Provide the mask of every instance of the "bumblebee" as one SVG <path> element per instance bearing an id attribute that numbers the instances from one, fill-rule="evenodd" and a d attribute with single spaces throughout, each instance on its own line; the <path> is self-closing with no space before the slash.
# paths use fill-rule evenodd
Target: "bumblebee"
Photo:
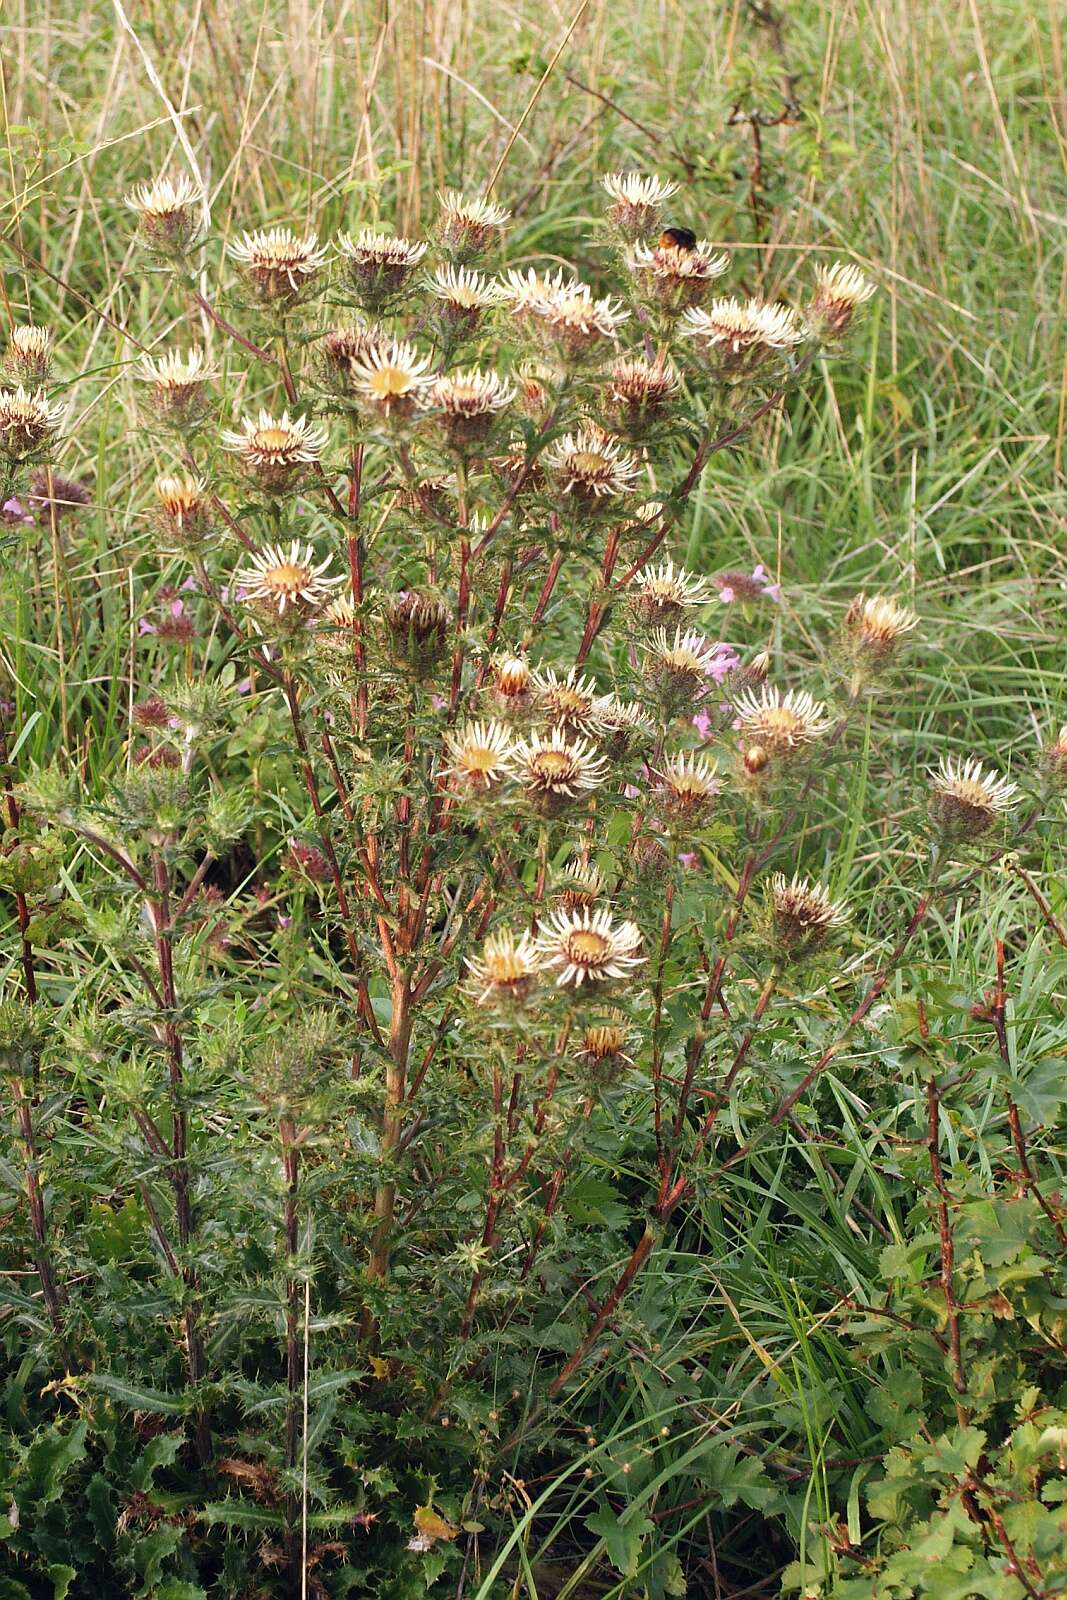
<path id="1" fill-rule="evenodd" d="M 668 226 L 661 233 L 658 240 L 659 248 L 673 248 L 688 252 L 695 249 L 698 241 L 697 236 L 692 230 L 682 227 Z"/>

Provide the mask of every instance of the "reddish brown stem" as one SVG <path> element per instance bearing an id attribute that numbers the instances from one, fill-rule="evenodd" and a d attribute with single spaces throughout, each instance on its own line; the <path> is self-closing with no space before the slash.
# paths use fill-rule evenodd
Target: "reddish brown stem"
<path id="1" fill-rule="evenodd" d="M 932 1179 L 938 1197 L 937 1204 L 941 1262 L 940 1277 L 948 1321 L 948 1342 L 954 1389 L 958 1397 L 966 1396 L 967 1387 L 962 1358 L 960 1310 L 954 1286 L 954 1245 L 950 1215 L 950 1200 L 939 1152 L 940 1126 L 940 1093 L 936 1078 L 931 1075 L 926 1088 L 928 1120 L 928 1153 Z M 961 1398 L 957 1398 L 956 1406 L 958 1422 L 962 1428 L 968 1425 L 968 1413 Z"/>

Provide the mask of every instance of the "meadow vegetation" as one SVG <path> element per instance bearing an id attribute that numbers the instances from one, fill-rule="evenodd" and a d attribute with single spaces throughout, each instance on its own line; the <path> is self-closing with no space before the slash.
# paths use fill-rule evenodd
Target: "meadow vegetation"
<path id="1" fill-rule="evenodd" d="M 1067 1197 L 1065 525 L 1067 116 L 1060 13 L 1018 0 L 697 5 L 688 0 L 564 6 L 184 0 L 0 7 L 4 278 L 0 1103 L 0 1322 L 6 1390 L 0 1448 L 0 1597 L 572 1596 L 1048 1597 L 1067 1592 Z"/>

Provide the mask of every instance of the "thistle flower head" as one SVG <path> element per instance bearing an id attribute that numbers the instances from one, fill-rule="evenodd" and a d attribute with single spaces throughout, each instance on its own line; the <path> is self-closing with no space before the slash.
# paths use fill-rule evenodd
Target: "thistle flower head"
<path id="1" fill-rule="evenodd" d="M 673 827 L 692 827 L 701 825 L 712 809 L 722 785 L 714 763 L 695 753 L 678 753 L 667 760 L 662 769 L 656 773 L 657 797 L 667 823 Z"/>
<path id="2" fill-rule="evenodd" d="M 1011 811 L 1016 803 L 1017 785 L 1000 777 L 991 769 L 984 769 L 978 758 L 942 757 L 937 769 L 931 771 L 931 814 L 935 826 L 946 844 L 971 841 L 985 834 L 999 818 Z"/>
<path id="3" fill-rule="evenodd" d="M 632 490 L 638 478 L 640 469 L 638 459 L 596 424 L 588 424 L 576 433 L 568 433 L 543 452 L 542 463 L 547 474 L 555 481 L 560 493 L 588 507 L 595 507 L 600 500 L 624 495 Z"/>
<path id="4" fill-rule="evenodd" d="M 901 605 L 892 597 L 881 595 L 869 597 L 860 593 L 850 604 L 843 620 L 843 632 L 846 649 L 858 666 L 882 669 L 888 666 L 902 638 L 918 625 L 919 619 L 915 612 Z"/>
<path id="5" fill-rule="evenodd" d="M 391 343 L 391 337 L 380 327 L 361 322 L 329 330 L 318 345 L 318 364 L 320 374 L 326 386 L 337 394 L 350 397 L 353 393 L 355 369 L 365 364 L 376 351 Z"/>
<path id="6" fill-rule="evenodd" d="M 279 418 L 262 408 L 257 415 L 242 417 L 239 430 L 223 430 L 220 437 L 223 448 L 236 456 L 241 467 L 268 492 L 279 492 L 289 487 L 310 465 L 318 460 L 328 441 L 327 429 L 301 417 L 290 418 L 287 410 Z"/>
<path id="7" fill-rule="evenodd" d="M 326 576 L 332 558 L 328 556 L 316 563 L 313 547 L 294 539 L 287 548 L 279 544 L 269 544 L 248 558 L 248 564 L 236 573 L 233 584 L 243 592 L 243 601 L 260 613 L 298 624 L 328 599 L 332 589 L 344 581 L 342 576 Z"/>
<path id="8" fill-rule="evenodd" d="M 465 959 L 468 970 L 467 990 L 477 1006 L 484 1007 L 501 1007 L 522 1003 L 536 983 L 540 965 L 534 942 L 527 930 L 516 936 L 510 928 L 501 928 L 488 936 L 478 956 Z"/>
<path id="9" fill-rule="evenodd" d="M 786 306 L 768 303 L 755 298 L 742 302 L 735 297 L 714 300 L 707 309 L 693 308 L 685 311 L 680 331 L 694 340 L 702 356 L 726 380 L 738 380 L 757 374 L 759 370 L 800 343 L 804 337 L 804 331 L 795 313 Z"/>
<path id="10" fill-rule="evenodd" d="M 183 472 L 158 476 L 154 486 L 159 508 L 160 529 L 167 541 L 182 550 L 198 547 L 213 529 L 213 520 L 210 509 L 210 500 L 203 481 Z"/>
<path id="11" fill-rule="evenodd" d="M 815 954 L 826 945 L 835 930 L 847 923 L 847 911 L 843 905 L 832 900 L 826 890 L 797 874 L 790 881 L 782 872 L 771 876 L 767 906 L 775 952 L 781 961 L 799 962 Z"/>
<path id="12" fill-rule="evenodd" d="M 638 702 L 630 700 L 623 700 L 613 693 L 601 697 L 596 703 L 595 714 L 597 725 L 603 740 L 603 748 L 608 757 L 615 760 L 623 759 L 636 741 L 652 733 L 652 722 Z"/>
<path id="13" fill-rule="evenodd" d="M 536 692 L 538 713 L 552 726 L 588 735 L 598 731 L 598 690 L 593 680 L 583 675 L 578 667 L 571 667 L 563 678 L 553 669 L 540 669 L 533 674 L 533 681 Z"/>
<path id="14" fill-rule="evenodd" d="M 830 341 L 841 338 L 851 327 L 859 310 L 875 293 L 875 287 L 854 264 L 838 262 L 828 266 L 822 264 L 817 268 L 815 289 L 807 310 L 808 319 L 817 337 Z"/>
<path id="15" fill-rule="evenodd" d="M 583 907 L 571 911 L 560 909 L 551 913 L 542 926 L 535 945 L 540 965 L 556 974 L 556 986 L 580 991 L 583 985 L 595 988 L 623 978 L 642 963 L 640 932 L 634 923 L 627 921 L 616 922 L 609 910 Z"/>
<path id="16" fill-rule="evenodd" d="M 1057 793 L 1067 785 L 1067 725 L 1063 725 L 1059 730 L 1057 735 L 1045 743 L 1042 749 L 1039 762 L 1041 771 L 1046 781 Z"/>
<path id="17" fill-rule="evenodd" d="M 598 786 L 607 776 L 606 761 L 596 754 L 593 745 L 585 738 L 569 736 L 563 728 L 555 727 L 546 735 L 536 733 L 512 746 L 509 758 L 510 775 L 521 785 L 531 803 L 545 815 L 555 815 L 567 802 Z"/>
<path id="18" fill-rule="evenodd" d="M 597 1083 L 611 1083 L 625 1067 L 634 1065 L 633 1057 L 625 1053 L 631 1031 L 627 1017 L 622 1011 L 613 1008 L 583 1028 L 574 1047 L 574 1054 Z"/>
<path id="19" fill-rule="evenodd" d="M 655 176 L 630 171 L 605 175 L 601 182 L 611 201 L 607 214 L 608 219 L 625 241 L 632 242 L 649 233 L 658 221 L 663 204 L 678 192 L 678 184 Z"/>
<path id="20" fill-rule="evenodd" d="M 200 236 L 203 193 L 186 175 L 182 174 L 175 179 L 164 176 L 138 186 L 124 198 L 126 205 L 136 213 L 139 237 L 142 244 L 159 255 L 174 259 L 184 256 Z"/>
<path id="21" fill-rule="evenodd" d="M 516 316 L 524 314 L 546 351 L 567 365 L 586 360 L 597 354 L 604 343 L 613 340 L 620 326 L 631 316 L 620 300 L 609 297 L 595 297 L 590 287 L 578 280 L 561 281 L 545 278 L 540 293 L 528 296 L 511 297 Z"/>
<path id="22" fill-rule="evenodd" d="M 494 371 L 472 369 L 439 376 L 420 396 L 419 403 L 422 409 L 436 413 L 447 442 L 451 448 L 460 452 L 485 438 L 496 415 L 507 407 L 515 399 L 515 389 Z"/>
<path id="23" fill-rule="evenodd" d="M 46 457 L 55 441 L 63 411 L 61 407 L 50 405 L 43 390 L 29 391 L 20 384 L 16 389 L 0 389 L 0 452 L 12 465 Z"/>
<path id="24" fill-rule="evenodd" d="M 203 351 L 194 347 L 185 352 L 176 350 L 159 357 L 144 356 L 137 369 L 137 378 L 147 386 L 149 406 L 157 420 L 183 432 L 195 427 L 205 416 L 210 403 L 204 391 L 205 384 L 214 374 L 209 368 Z"/>
<path id="25" fill-rule="evenodd" d="M 10 333 L 5 358 L 5 368 L 14 382 L 26 386 L 37 386 L 47 382 L 51 373 L 54 343 L 54 335 L 49 328 L 31 324 L 13 326 Z"/>
<path id="26" fill-rule="evenodd" d="M 442 775 L 451 778 L 454 786 L 482 794 L 498 784 L 507 776 L 509 754 L 512 742 L 512 732 L 502 723 L 495 721 L 477 721 L 449 731 L 444 737 L 447 765 L 441 769 Z"/>
<path id="27" fill-rule="evenodd" d="M 626 254 L 626 263 L 640 293 L 652 304 L 673 315 L 701 304 L 707 298 L 711 284 L 728 270 L 729 258 L 724 252 L 716 252 L 706 240 L 698 240 L 692 249 L 661 241 L 652 246 L 639 242 L 634 244 Z"/>
<path id="28" fill-rule="evenodd" d="M 455 261 L 468 262 L 483 255 L 510 218 L 510 212 L 493 201 L 479 197 L 466 197 L 454 190 L 447 190 L 438 194 L 440 211 L 435 230 L 436 236 L 444 252 Z"/>
<path id="29" fill-rule="evenodd" d="M 667 405 L 679 391 L 680 383 L 677 371 L 669 361 L 658 359 L 650 361 L 643 357 L 628 357 L 616 361 L 611 368 L 606 393 L 607 403 L 622 430 L 632 437 L 639 438 L 646 432 L 649 425 L 656 422 Z"/>
<path id="30" fill-rule="evenodd" d="M 770 755 L 786 756 L 803 751 L 828 732 L 832 724 L 824 703 L 816 701 L 808 691 L 788 690 L 783 693 L 777 686 L 765 683 L 758 689 L 748 689 L 738 696 L 735 706 L 741 746 L 758 746 Z"/>
<path id="31" fill-rule="evenodd" d="M 407 341 L 394 341 L 388 345 L 378 346 L 371 350 L 363 361 L 352 363 L 352 381 L 357 395 L 368 411 L 386 418 L 410 416 L 424 391 L 434 383 L 430 370 L 430 357 L 420 357 L 413 344 Z"/>
<path id="32" fill-rule="evenodd" d="M 495 695 L 502 709 L 514 713 L 528 705 L 533 684 L 533 674 L 525 657 L 518 655 L 505 655 L 495 659 L 492 665 L 492 678 Z"/>
<path id="33" fill-rule="evenodd" d="M 429 673 L 445 653 L 452 621 L 452 614 L 445 602 L 434 593 L 408 588 L 388 598 L 385 608 L 385 618 L 394 660 L 418 676 Z"/>
<path id="34" fill-rule="evenodd" d="M 675 629 L 673 636 L 663 626 L 652 632 L 643 666 L 646 679 L 658 695 L 666 715 L 675 715 L 688 705 L 697 705 L 706 698 L 712 685 L 721 679 L 727 669 L 736 660 L 729 648 L 695 630 Z"/>
<path id="35" fill-rule="evenodd" d="M 676 569 L 672 560 L 668 559 L 657 567 L 644 569 L 635 579 L 630 598 L 631 609 L 639 622 L 646 626 L 661 627 L 677 622 L 687 609 L 704 603 L 708 597 L 708 587 L 705 579 L 690 574 L 683 568 Z"/>
<path id="36" fill-rule="evenodd" d="M 248 232 L 229 244 L 227 253 L 237 264 L 255 299 L 262 305 L 286 306 L 298 299 L 312 283 L 326 263 L 327 251 L 319 246 L 317 232 L 299 235 L 286 226 Z"/>
<path id="37" fill-rule="evenodd" d="M 411 277 L 427 250 L 426 243 L 364 229 L 357 235 L 341 233 L 336 242 L 346 276 L 361 303 L 373 312 L 382 311 L 408 287 Z"/>
<path id="38" fill-rule="evenodd" d="M 316 619 L 312 639 L 314 650 L 327 681 L 336 688 L 347 683 L 354 664 L 354 645 L 358 614 L 350 591 L 334 595 Z"/>
<path id="39" fill-rule="evenodd" d="M 555 904 L 561 909 L 571 911 L 584 907 L 592 907 L 603 897 L 607 886 L 604 874 L 593 864 L 579 859 L 569 863 L 554 880 L 552 888 Z"/>

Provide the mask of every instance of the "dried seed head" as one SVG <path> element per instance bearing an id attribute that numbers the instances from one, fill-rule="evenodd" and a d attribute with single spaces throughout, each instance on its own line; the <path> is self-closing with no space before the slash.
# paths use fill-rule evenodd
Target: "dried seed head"
<path id="1" fill-rule="evenodd" d="M 966 843 L 982 836 L 1003 816 L 1012 810 L 1016 802 L 1017 785 L 1000 777 L 991 769 L 984 769 L 977 758 L 944 757 L 930 775 L 932 784 L 931 815 L 935 826 L 944 844 Z"/>
<path id="2" fill-rule="evenodd" d="M 374 352 L 391 343 L 391 337 L 380 327 L 363 322 L 331 329 L 317 345 L 318 371 L 326 387 L 336 394 L 350 398 L 354 392 L 353 370 L 366 364 Z"/>
<path id="3" fill-rule="evenodd" d="M 29 392 L 20 384 L 16 389 L 0 389 L 0 452 L 12 466 L 47 458 L 56 439 L 63 412 L 60 406 L 51 406 L 43 390 Z"/>
<path id="4" fill-rule="evenodd" d="M 294 539 L 287 549 L 280 545 L 268 545 L 248 558 L 248 565 L 238 571 L 234 579 L 234 586 L 243 591 L 243 602 L 250 606 L 261 620 L 279 621 L 299 629 L 329 598 L 331 590 L 344 581 L 342 576 L 326 576 L 332 559 L 329 555 L 316 564 L 313 547 Z"/>
<path id="5" fill-rule="evenodd" d="M 10 333 L 5 359 L 5 367 L 12 380 L 18 384 L 35 387 L 47 383 L 51 374 L 54 343 L 54 336 L 49 328 L 30 324 L 15 326 Z"/>
<path id="6" fill-rule="evenodd" d="M 670 243 L 659 242 L 652 246 L 637 242 L 626 254 L 626 263 L 635 281 L 639 294 L 661 310 L 675 316 L 687 309 L 701 305 L 707 298 L 711 284 L 729 269 L 729 256 L 716 250 L 705 240 L 698 240 L 690 249 Z"/>
<path id="7" fill-rule="evenodd" d="M 547 737 L 537 733 L 513 745 L 509 759 L 511 775 L 523 788 L 530 803 L 544 815 L 555 815 L 573 800 L 602 783 L 608 774 L 605 760 L 597 755 L 589 740 L 570 736 L 558 726 Z"/>
<path id="8" fill-rule="evenodd" d="M 554 669 L 540 669 L 533 674 L 537 711 L 550 726 L 587 735 L 595 734 L 599 730 L 598 705 L 598 692 L 595 682 L 582 674 L 579 668 L 573 667 L 561 678 Z"/>
<path id="9" fill-rule="evenodd" d="M 482 198 L 467 198 L 455 191 L 449 190 L 438 194 L 438 200 L 441 210 L 435 229 L 437 239 L 445 253 L 454 261 L 467 262 L 477 259 L 494 243 L 499 232 L 509 220 L 510 212 L 490 200 Z"/>
<path id="10" fill-rule="evenodd" d="M 200 238 L 204 196 L 185 174 L 176 179 L 164 177 L 138 185 L 125 199 L 125 203 L 136 213 L 139 241 L 155 253 L 170 259 L 178 259 L 184 256 Z"/>
<path id="11" fill-rule="evenodd" d="M 797 874 L 790 880 L 778 872 L 770 880 L 768 907 L 775 952 L 780 960 L 799 962 L 815 954 L 826 945 L 835 930 L 847 922 L 847 913 L 844 906 L 832 900 L 826 890 Z"/>
<path id="12" fill-rule="evenodd" d="M 778 362 L 780 358 L 803 340 L 804 331 L 794 312 L 786 306 L 771 304 L 752 298 L 746 302 L 731 297 L 714 300 L 707 309 L 690 309 L 684 315 L 681 332 L 693 339 L 703 359 L 726 381 L 738 381 L 758 375 L 764 369 Z"/>
<path id="13" fill-rule="evenodd" d="M 708 598 L 708 587 L 705 579 L 691 575 L 683 568 L 675 569 L 673 561 L 669 559 L 656 568 L 645 568 L 636 578 L 630 594 L 630 607 L 635 618 L 642 626 L 665 629 L 670 625 L 676 625 L 687 609 L 702 605 Z"/>
<path id="14" fill-rule="evenodd" d="M 632 171 L 605 175 L 601 181 L 611 201 L 606 218 L 625 242 L 631 243 L 652 232 L 659 220 L 662 205 L 678 192 L 678 185 L 671 181 L 662 180 L 656 176 Z"/>
<path id="15" fill-rule="evenodd" d="M 526 361 L 519 364 L 517 371 L 518 383 L 518 399 L 521 410 L 535 421 L 543 421 L 549 413 L 553 402 L 551 388 L 553 375 L 550 369 L 539 363 Z"/>
<path id="16" fill-rule="evenodd" d="M 501 783 L 508 774 L 508 758 L 512 743 L 512 734 L 504 724 L 496 721 L 470 723 L 446 733 L 444 740 L 447 762 L 441 769 L 441 775 L 450 778 L 454 788 L 474 793 L 484 793 Z"/>
<path id="17" fill-rule="evenodd" d="M 640 929 L 631 921 L 615 922 L 609 910 L 584 907 L 573 911 L 557 910 L 551 913 L 541 928 L 536 943 L 538 959 L 543 968 L 556 973 L 556 986 L 580 991 L 582 987 L 597 988 L 625 977 L 643 962 Z"/>
<path id="18" fill-rule="evenodd" d="M 373 348 L 363 362 L 352 362 L 353 388 L 368 413 L 384 419 L 408 417 L 414 412 L 421 396 L 435 381 L 430 371 L 430 357 L 420 357 L 412 343 L 405 341 L 395 341 L 388 345 Z"/>
<path id="19" fill-rule="evenodd" d="M 414 242 L 401 237 L 376 233 L 370 229 L 364 229 L 356 236 L 340 234 L 337 241 L 345 275 L 361 303 L 374 314 L 383 311 L 407 289 L 414 272 L 427 250 L 426 242 Z"/>
<path id="20" fill-rule="evenodd" d="M 159 528 L 166 542 L 175 548 L 186 550 L 200 546 L 214 529 L 214 519 L 211 513 L 211 503 L 204 482 L 184 472 L 179 474 L 166 474 L 157 478 L 154 486 L 159 508 Z"/>
<path id="21" fill-rule="evenodd" d="M 892 597 L 880 595 L 870 597 L 860 594 L 850 604 L 843 620 L 843 636 L 846 650 L 857 667 L 882 671 L 890 665 L 901 639 L 918 625 L 919 619 L 915 612 L 901 605 Z"/>
<path id="22" fill-rule="evenodd" d="M 265 492 L 280 493 L 292 486 L 311 464 L 317 461 L 329 441 L 326 428 L 300 417 L 291 418 L 286 410 L 279 419 L 262 408 L 257 416 L 245 416 L 240 421 L 240 430 L 223 430 L 220 437 L 223 448 L 235 455 L 241 467 Z"/>
<path id="23" fill-rule="evenodd" d="M 438 414 L 438 420 L 450 448 L 462 454 L 485 439 L 496 416 L 514 400 L 516 391 L 495 372 L 471 369 L 439 377 L 420 396 L 419 403 L 421 408 Z"/>
<path id="24" fill-rule="evenodd" d="M 195 347 L 186 352 L 173 351 L 160 357 L 144 357 L 137 368 L 137 377 L 146 387 L 148 406 L 156 420 L 183 433 L 195 428 L 203 420 L 210 408 L 210 400 L 205 391 L 206 382 L 215 375 L 208 367 L 203 351 Z"/>
<path id="25" fill-rule="evenodd" d="M 673 829 L 698 827 L 704 823 L 714 807 L 715 800 L 722 786 L 714 763 L 695 753 L 681 753 L 669 759 L 657 775 L 657 798 L 664 822 Z"/>
<path id="26" fill-rule="evenodd" d="M 832 723 L 824 703 L 815 701 L 809 692 L 792 690 L 782 693 L 776 686 L 765 684 L 758 690 L 748 690 L 738 696 L 735 706 L 742 745 L 759 745 L 769 754 L 781 757 L 802 752 L 829 731 Z"/>
<path id="27" fill-rule="evenodd" d="M 828 342 L 840 339 L 851 327 L 859 310 L 875 293 L 875 286 L 852 264 L 836 263 L 829 266 L 820 266 L 816 272 L 816 288 L 807 309 L 808 320 L 816 337 Z"/>
<path id="28" fill-rule="evenodd" d="M 573 509 L 575 505 L 594 510 L 601 500 L 625 495 L 634 488 L 640 472 L 638 459 L 596 424 L 588 424 L 578 432 L 567 434 L 544 451 L 541 459 L 546 472 Z"/>
<path id="29" fill-rule="evenodd" d="M 286 226 L 243 233 L 242 239 L 230 242 L 227 253 L 238 265 L 245 283 L 255 300 L 262 306 L 286 307 L 296 302 L 313 283 L 326 263 L 327 251 L 319 246 L 317 233 L 298 235 Z"/>
<path id="30" fill-rule="evenodd" d="M 452 614 L 445 602 L 434 594 L 411 589 L 402 591 L 388 599 L 384 610 L 394 660 L 411 670 L 417 677 L 427 673 L 438 663 L 447 650 Z"/>

